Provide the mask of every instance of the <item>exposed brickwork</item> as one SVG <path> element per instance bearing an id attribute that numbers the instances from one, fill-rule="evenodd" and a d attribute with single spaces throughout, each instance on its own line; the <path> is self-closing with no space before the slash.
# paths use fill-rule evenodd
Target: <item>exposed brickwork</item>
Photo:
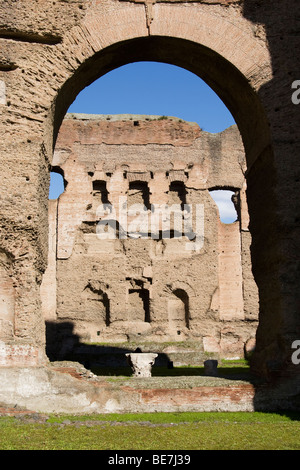
<path id="1" fill-rule="evenodd" d="M 42 282 L 43 310 L 47 326 L 48 350 L 51 357 L 65 358 L 78 352 L 86 343 L 123 342 L 153 343 L 153 353 L 157 342 L 191 341 L 198 352 L 192 360 L 189 355 L 182 354 L 180 364 L 197 364 L 199 352 L 229 357 L 244 357 L 245 345 L 255 338 L 258 314 L 258 295 L 251 271 L 243 273 L 241 252 L 250 263 L 249 238 L 242 239 L 241 225 L 246 233 L 248 216 L 244 191 L 244 176 L 245 158 L 240 136 L 235 126 L 218 135 L 201 132 L 198 125 L 176 119 L 141 116 L 96 116 L 68 115 L 61 127 L 56 146 L 53 163 L 57 171 L 63 173 L 68 186 L 57 202 L 49 201 L 49 265 Z M 116 229 L 115 238 L 101 239 L 96 233 L 102 218 L 97 211 L 105 201 L 111 205 L 121 226 L 118 230 L 127 230 L 120 213 L 120 198 L 126 198 L 128 208 L 137 203 L 148 206 L 147 229 L 137 228 L 138 232 L 148 232 L 136 238 L 126 233 L 120 237 Z M 189 206 L 195 230 L 199 230 L 204 237 L 203 246 L 197 248 L 197 242 L 189 241 L 186 235 L 159 236 L 152 219 L 154 207 L 170 206 L 183 202 Z M 217 208 L 208 190 L 216 187 L 234 188 L 238 199 L 242 201 L 243 209 L 236 222 L 227 225 L 221 222 Z M 203 223 L 201 227 L 198 212 L 200 206 L 203 211 Z M 92 353 L 89 362 L 95 365 L 97 358 Z M 244 295 L 247 299 L 247 314 L 244 310 Z M 104 361 L 99 347 L 98 361 Z M 174 231 L 174 225 L 170 223 L 169 228 Z M 142 182 L 143 192 L 139 189 Z"/>

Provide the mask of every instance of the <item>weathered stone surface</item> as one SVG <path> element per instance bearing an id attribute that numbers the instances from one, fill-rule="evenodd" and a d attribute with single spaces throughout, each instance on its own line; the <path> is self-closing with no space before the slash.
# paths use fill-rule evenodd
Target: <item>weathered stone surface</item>
<path id="1" fill-rule="evenodd" d="M 242 238 L 241 225 L 246 232 L 248 215 L 244 200 L 237 222 L 225 224 L 220 221 L 218 209 L 208 192 L 210 188 L 234 187 L 237 199 L 244 190 L 244 152 L 239 133 L 235 126 L 218 135 L 200 131 L 199 126 L 173 118 L 149 116 L 106 116 L 68 115 L 61 127 L 52 164 L 67 182 L 65 191 L 59 198 L 56 209 L 55 201 L 50 201 L 49 213 L 50 233 L 49 265 L 42 284 L 43 308 L 48 330 L 48 349 L 51 355 L 71 354 L 83 342 L 125 342 L 136 337 L 140 343 L 197 340 L 199 351 L 219 353 L 223 357 L 243 357 L 245 342 L 255 335 L 258 315 L 257 290 L 247 291 L 247 306 L 252 298 L 253 312 L 245 323 L 243 291 L 255 281 L 248 265 L 244 276 L 242 264 L 242 248 L 245 256 L 249 255 L 251 237 Z M 154 226 L 155 206 L 179 204 L 188 204 L 194 230 L 199 230 L 203 240 L 199 246 L 188 238 L 181 220 L 178 233 L 166 235 Z M 145 229 L 135 224 L 136 234 L 130 232 L 130 226 L 139 214 L 121 216 L 120 203 L 125 201 L 129 208 L 139 203 L 149 210 L 144 212 Z M 101 220 L 108 220 L 100 210 L 103 203 L 111 206 L 120 225 L 111 230 L 109 237 L 99 231 Z M 206 349 L 208 342 L 214 341 L 215 347 Z M 172 230 L 176 227 L 171 223 L 165 227 Z M 51 240 L 55 240 L 56 256 Z M 56 351 L 52 350 L 51 342 L 55 344 Z M 182 209 L 179 214 L 183 221 Z"/>
<path id="2" fill-rule="evenodd" d="M 273 388 L 255 382 L 251 383 L 241 378 L 234 380 L 230 380 L 218 377 L 172 377 L 130 378 L 125 380 L 121 378 L 95 377 L 81 366 L 75 363 L 57 363 L 50 367 L 0 368 L 1 387 L 0 392 L 0 404 L 15 408 L 16 402 L 19 408 L 45 413 L 93 414 L 98 413 L 153 412 L 175 412 L 224 411 L 267 411 L 297 409 L 297 395 L 295 390 L 287 397 L 281 387 Z"/>
<path id="3" fill-rule="evenodd" d="M 30 345 L 38 350 L 38 362 L 45 360 L 45 337 L 40 288 L 48 257 L 48 229 L 47 198 L 53 147 L 62 121 L 69 106 L 80 91 L 98 77 L 121 65 L 140 60 L 161 61 L 184 67 L 201 77 L 216 91 L 235 117 L 244 145 L 247 164 L 247 201 L 250 215 L 251 251 L 252 266 L 259 291 L 259 323 L 251 369 L 266 378 L 279 381 L 287 396 L 291 396 L 299 381 L 299 365 L 291 363 L 291 344 L 299 338 L 299 252 L 299 108 L 291 100 L 291 84 L 300 78 L 295 53 L 299 48 L 299 0 L 267 2 L 246 0 L 238 2 L 148 2 L 138 3 L 113 0 L 78 1 L 41 1 L 24 0 L 20 2 L 1 0 L 0 5 L 1 54 L 0 62 L 1 100 L 0 107 L 1 207 L 1 249 L 10 261 L 4 268 L 6 281 L 1 295 L 8 303 L 2 315 L 14 315 L 14 331 L 10 333 L 10 319 L 5 324 L 3 340 L 7 344 Z M 214 347 L 209 326 L 204 333 L 210 348 Z M 254 306 L 247 302 L 247 317 L 252 318 Z M 243 268 L 249 264 L 243 252 Z M 253 287 L 251 283 L 246 290 L 251 294 Z M 229 333 L 228 328 L 223 335 L 224 342 Z M 14 297 L 14 312 L 9 310 Z"/>
<path id="4" fill-rule="evenodd" d="M 155 362 L 155 358 L 159 355 L 152 353 L 127 353 L 126 355 L 128 363 L 132 370 L 134 377 L 151 377 L 151 371 L 152 367 Z"/>

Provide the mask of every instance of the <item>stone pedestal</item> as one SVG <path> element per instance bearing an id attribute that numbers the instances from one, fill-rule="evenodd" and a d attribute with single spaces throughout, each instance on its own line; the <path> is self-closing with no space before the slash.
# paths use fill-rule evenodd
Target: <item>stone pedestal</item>
<path id="1" fill-rule="evenodd" d="M 216 360 L 208 360 L 204 361 L 204 374 L 207 376 L 217 376 L 218 374 L 217 368 L 218 364 L 218 361 Z"/>
<path id="2" fill-rule="evenodd" d="M 129 364 L 132 370 L 134 377 L 151 377 L 151 370 L 156 358 L 158 355 L 155 353 L 127 353 L 126 355 L 128 364 Z"/>

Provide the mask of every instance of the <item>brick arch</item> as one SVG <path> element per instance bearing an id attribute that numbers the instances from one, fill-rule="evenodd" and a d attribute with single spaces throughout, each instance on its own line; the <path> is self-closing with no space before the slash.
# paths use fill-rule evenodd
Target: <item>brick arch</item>
<path id="1" fill-rule="evenodd" d="M 203 79 L 218 95 L 231 112 L 238 126 L 244 144 L 247 164 L 248 203 L 251 221 L 250 228 L 253 240 L 252 257 L 255 278 L 259 288 L 261 304 L 267 303 L 271 290 L 278 290 L 277 276 L 272 274 L 273 282 L 267 286 L 266 281 L 270 276 L 262 255 L 262 247 L 259 241 L 265 230 L 265 216 L 261 217 L 259 202 L 265 183 L 260 166 L 262 161 L 267 163 L 269 170 L 269 188 L 268 199 L 264 201 L 264 212 L 270 214 L 276 214 L 276 199 L 273 195 L 274 178 L 272 143 L 267 117 L 260 96 L 260 88 L 270 80 L 271 72 L 269 53 L 264 43 L 256 38 L 250 25 L 243 19 L 227 16 L 220 10 L 218 15 L 213 14 L 207 6 L 202 7 L 162 4 L 156 3 L 153 7 L 153 19 L 145 18 L 144 5 L 125 6 L 119 11 L 109 12 L 100 18 L 92 14 L 87 14 L 81 25 L 77 26 L 67 33 L 58 49 L 61 65 L 67 64 L 65 77 L 50 109 L 49 119 L 51 123 L 50 130 L 46 137 L 51 138 L 53 148 L 62 121 L 68 108 L 81 90 L 106 73 L 128 63 L 143 61 L 153 61 L 173 64 L 186 69 Z M 258 357 L 257 372 L 261 372 L 267 359 Z M 273 245 L 271 257 L 277 258 L 277 246 Z M 263 314 L 268 317 L 268 306 Z M 265 334 L 261 342 L 265 342 Z"/>
<path id="2" fill-rule="evenodd" d="M 182 67 L 198 75 L 219 95 L 234 117 L 240 130 L 244 142 L 249 166 L 265 148 L 271 144 L 267 120 L 257 94 L 261 86 L 271 78 L 271 64 L 268 50 L 263 42 L 258 40 L 245 19 L 237 18 L 234 14 L 226 16 L 221 9 L 216 16 L 207 5 L 185 7 L 182 5 L 161 3 L 153 4 L 150 23 L 143 4 L 131 5 L 124 3 L 121 8 L 99 15 L 91 9 L 85 17 L 82 23 L 69 31 L 58 48 L 57 58 L 61 67 L 66 66 L 66 74 L 51 109 L 49 118 L 54 121 L 54 143 L 63 118 L 68 108 L 81 90 L 106 73 L 120 66 L 137 61 L 155 61 L 168 63 Z"/>

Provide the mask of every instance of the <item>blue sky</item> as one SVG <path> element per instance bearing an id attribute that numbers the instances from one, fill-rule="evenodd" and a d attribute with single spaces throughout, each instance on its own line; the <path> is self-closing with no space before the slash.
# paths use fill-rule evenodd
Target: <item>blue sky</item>
<path id="1" fill-rule="evenodd" d="M 233 117 L 223 103 L 208 85 L 194 74 L 186 70 L 172 65 L 152 62 L 138 62 L 121 67 L 108 73 L 83 90 L 70 107 L 67 112 L 93 114 L 140 114 L 174 116 L 188 121 L 197 122 L 202 129 L 208 132 L 215 133 L 220 132 L 235 123 Z M 57 198 L 61 190 L 61 181 L 59 175 L 51 174 L 49 198 Z M 232 206 L 228 203 L 229 193 L 223 193 L 220 203 L 223 208 L 222 216 L 224 221 L 228 221 L 227 217 L 232 218 Z"/>
<path id="2" fill-rule="evenodd" d="M 234 123 L 232 116 L 219 98 L 205 82 L 189 71 L 172 65 L 152 62 L 139 62 L 126 65 L 106 74 L 81 92 L 71 106 L 69 112 L 79 112 L 95 114 L 145 114 L 175 116 L 185 120 L 197 122 L 202 129 L 209 132 L 220 132 Z"/>

